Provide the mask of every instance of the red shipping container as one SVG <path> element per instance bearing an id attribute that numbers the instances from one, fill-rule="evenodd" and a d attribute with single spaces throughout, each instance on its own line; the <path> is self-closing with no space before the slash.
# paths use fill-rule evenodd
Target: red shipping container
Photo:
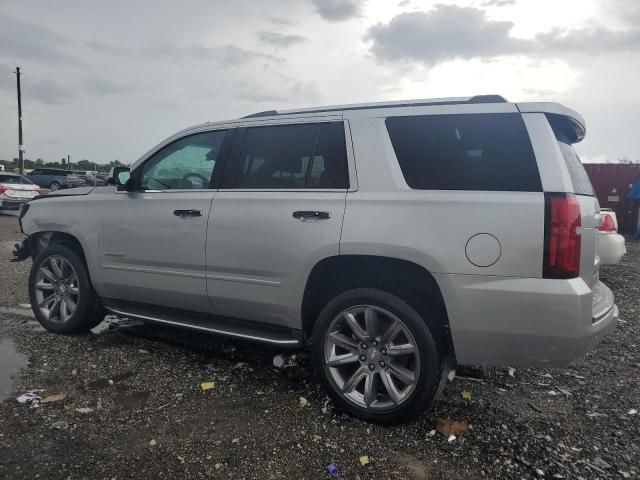
<path id="1" fill-rule="evenodd" d="M 607 164 L 585 163 L 584 166 L 590 179 L 601 207 L 612 209 L 616 214 L 618 221 L 618 229 L 620 233 L 629 234 L 635 234 L 638 224 L 638 201 L 630 199 L 628 195 L 632 187 L 640 178 L 640 164 Z"/>

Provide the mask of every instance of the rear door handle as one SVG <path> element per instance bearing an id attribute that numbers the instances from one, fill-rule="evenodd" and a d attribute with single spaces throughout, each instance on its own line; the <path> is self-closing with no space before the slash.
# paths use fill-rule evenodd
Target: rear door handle
<path id="1" fill-rule="evenodd" d="M 190 209 L 187 209 L 183 210 L 174 210 L 173 213 L 175 216 L 184 217 L 195 217 L 202 216 L 202 211 L 200 210 Z"/>
<path id="2" fill-rule="evenodd" d="M 322 211 L 297 211 L 293 212 L 293 218 L 303 220 L 316 219 L 321 220 L 330 218 L 330 213 Z"/>

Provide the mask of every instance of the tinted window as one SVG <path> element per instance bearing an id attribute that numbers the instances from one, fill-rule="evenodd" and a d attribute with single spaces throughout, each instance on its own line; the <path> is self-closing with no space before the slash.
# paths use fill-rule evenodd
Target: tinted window
<path id="1" fill-rule="evenodd" d="M 594 193 L 592 185 L 586 171 L 573 147 L 570 144 L 560 141 L 558 143 L 562 152 L 571 180 L 576 194 L 594 196 Z"/>
<path id="2" fill-rule="evenodd" d="M 216 131 L 196 134 L 181 139 L 165 147 L 155 154 L 144 163 L 140 181 L 142 189 L 150 190 L 185 189 L 210 189 L 210 184 L 226 131 Z"/>
<path id="3" fill-rule="evenodd" d="M 9 184 L 32 184 L 32 182 L 25 178 L 20 176 L 14 175 L 4 175 L 0 174 L 0 183 Z"/>
<path id="4" fill-rule="evenodd" d="M 309 188 L 348 188 L 348 175 L 344 129 L 342 122 L 333 123 L 268 126 L 248 128 L 240 156 L 236 177 L 236 188 L 294 189 Z"/>
<path id="5" fill-rule="evenodd" d="M 391 141 L 407 184 L 413 189 L 511 191 L 541 191 L 541 183 L 533 150 L 523 121 L 519 114 L 473 114 L 469 115 L 445 115 L 392 117 L 385 119 Z"/>
<path id="6" fill-rule="evenodd" d="M 29 174 L 32 175 L 41 175 L 42 173 L 42 171 L 40 170 L 34 170 Z"/>

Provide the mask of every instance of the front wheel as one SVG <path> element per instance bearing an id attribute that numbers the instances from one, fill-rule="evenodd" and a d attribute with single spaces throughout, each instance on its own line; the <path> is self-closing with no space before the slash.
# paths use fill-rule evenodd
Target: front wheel
<path id="1" fill-rule="evenodd" d="M 65 334 L 78 333 L 87 331 L 97 325 L 102 319 L 98 312 L 95 293 L 93 289 L 84 263 L 73 250 L 62 244 L 53 244 L 44 249 L 33 262 L 29 277 L 29 293 L 32 309 L 36 318 L 43 327 L 51 332 Z"/>
<path id="2" fill-rule="evenodd" d="M 330 395 L 338 407 L 361 419 L 386 424 L 399 424 L 413 419 L 429 407 L 437 395 L 443 371 L 443 362 L 439 355 L 435 341 L 425 321 L 413 308 L 400 298 L 390 293 L 375 289 L 355 289 L 343 293 L 331 300 L 322 311 L 314 327 L 312 345 L 315 366 Z"/>

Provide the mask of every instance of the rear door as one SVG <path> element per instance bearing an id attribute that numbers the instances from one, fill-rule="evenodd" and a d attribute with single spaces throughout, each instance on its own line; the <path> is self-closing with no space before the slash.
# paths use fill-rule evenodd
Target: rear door
<path id="1" fill-rule="evenodd" d="M 293 124 L 268 124 L 239 129 L 233 148 L 233 162 L 229 162 L 223 185 L 214 200 L 208 227 L 206 254 L 208 294 L 216 314 L 298 328 L 302 295 L 309 272 L 320 259 L 339 254 L 340 235 L 349 180 L 344 123 L 337 119 L 333 121 L 305 121 Z"/>

